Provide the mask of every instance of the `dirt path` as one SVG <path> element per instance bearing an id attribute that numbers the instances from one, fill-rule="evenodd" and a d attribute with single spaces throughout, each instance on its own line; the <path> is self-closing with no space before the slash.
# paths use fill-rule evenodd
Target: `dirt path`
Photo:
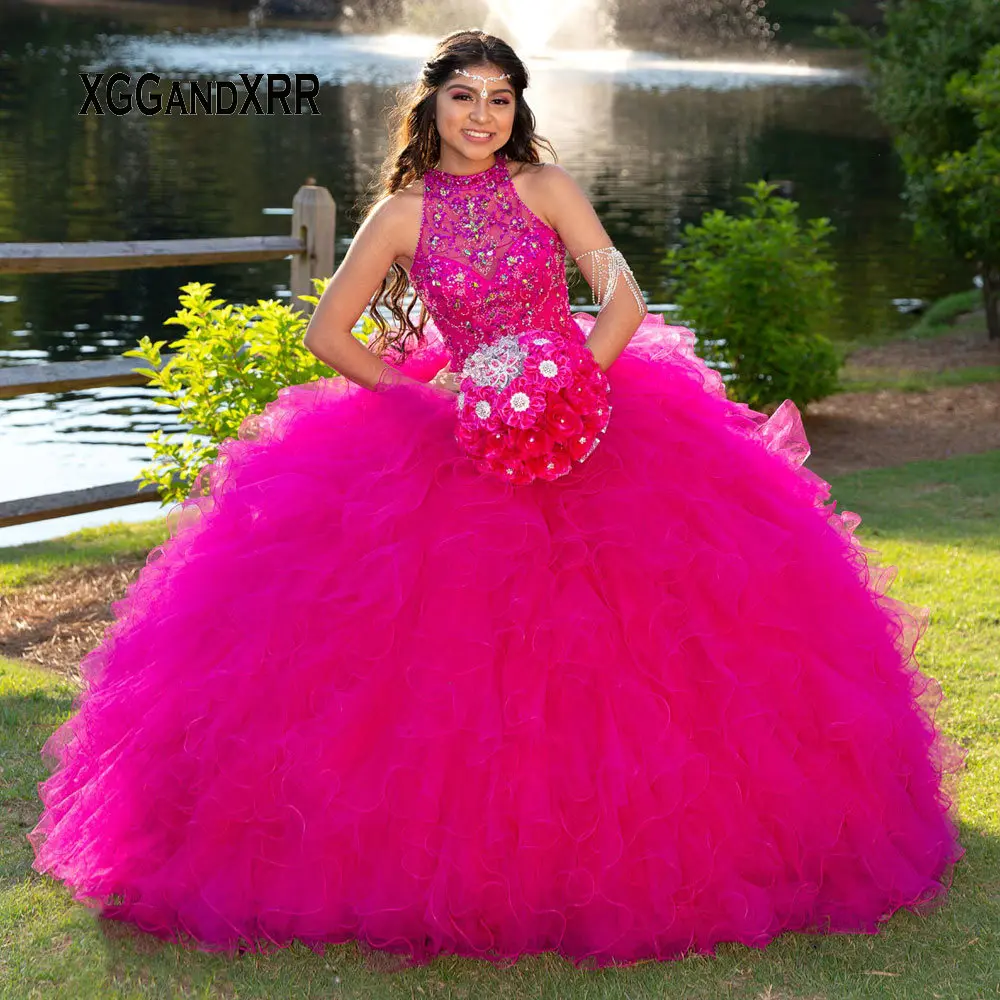
<path id="1" fill-rule="evenodd" d="M 937 388 L 924 392 L 882 391 L 841 393 L 809 405 L 804 415 L 804 427 L 813 451 L 806 465 L 827 479 L 844 473 L 926 459 L 943 459 L 956 455 L 1000 449 L 1000 381 Z M 961 317 L 950 334 L 921 341 L 902 340 L 853 352 L 845 366 L 845 377 L 859 379 L 927 374 L 976 367 L 1000 366 L 1000 342 L 990 342 L 985 335 L 985 316 L 980 312 Z"/>
<path id="2" fill-rule="evenodd" d="M 976 311 L 959 316 L 947 334 L 921 340 L 898 340 L 879 346 L 855 350 L 850 356 L 845 367 L 846 374 L 859 377 L 867 372 L 940 372 L 978 366 L 994 366 L 1000 364 L 1000 342 L 987 339 L 984 311 Z"/>
<path id="3" fill-rule="evenodd" d="M 806 466 L 828 479 L 847 472 L 899 464 L 921 459 L 942 459 L 955 455 L 1000 449 L 1000 381 L 934 389 L 926 392 L 875 391 L 837 394 L 810 406 L 804 415 L 804 426 L 813 451 Z M 111 618 L 110 603 L 120 598 L 145 561 L 136 557 L 94 567 L 65 569 L 43 581 L 0 595 L 0 654 L 48 666 L 78 680 L 78 662 L 99 640 Z M 1000 344 L 988 342 L 974 319 L 958 325 L 954 334 L 921 342 L 903 341 L 855 352 L 848 361 L 847 374 L 856 379 L 888 374 L 941 371 L 964 367 L 1000 365 Z"/>
<path id="4" fill-rule="evenodd" d="M 841 393 L 809 406 L 802 422 L 813 452 L 805 465 L 827 479 L 849 472 L 925 459 L 943 459 L 956 455 L 1000 449 L 1000 382 L 933 389 L 927 392 L 902 392 L 887 390 L 869 393 Z"/>
<path id="5" fill-rule="evenodd" d="M 74 567 L 58 571 L 39 583 L 29 585 L 0 594 L 0 655 L 27 661 L 52 668 L 75 680 L 80 679 L 76 669 L 82 657 L 99 642 L 106 626 L 112 619 L 110 604 L 121 597 L 144 563 L 144 558 L 130 558 L 90 567 Z"/>

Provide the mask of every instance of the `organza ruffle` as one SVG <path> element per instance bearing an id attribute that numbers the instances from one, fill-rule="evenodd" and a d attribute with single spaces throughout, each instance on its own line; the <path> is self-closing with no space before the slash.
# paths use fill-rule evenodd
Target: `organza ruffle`
<path id="1" fill-rule="evenodd" d="M 784 930 L 871 932 L 899 906 L 919 909 L 941 898 L 961 850 L 942 777 L 961 763 L 932 720 L 939 689 L 918 671 L 914 650 L 927 616 L 885 595 L 891 576 L 853 536 L 859 517 L 829 504 L 829 485 L 801 465 L 809 451 L 797 410 L 788 402 L 768 417 L 726 400 L 720 378 L 694 356 L 689 332 L 649 317 L 610 371 L 614 417 L 596 453 L 558 482 L 516 486 L 476 472 L 454 442 L 454 402 L 421 385 L 376 394 L 337 379 L 287 389 L 223 448 L 196 495 L 171 512 L 172 532 L 118 604 L 105 640 L 82 662 L 85 685 L 74 714 L 44 746 L 53 774 L 40 787 L 45 812 L 31 836 L 37 870 L 64 880 L 78 899 L 152 933 L 214 951 L 356 941 L 420 963 L 442 952 L 502 961 L 545 950 L 594 966 L 710 951 L 723 940 L 759 947 Z M 448 360 L 434 329 L 403 367 L 424 380 Z"/>

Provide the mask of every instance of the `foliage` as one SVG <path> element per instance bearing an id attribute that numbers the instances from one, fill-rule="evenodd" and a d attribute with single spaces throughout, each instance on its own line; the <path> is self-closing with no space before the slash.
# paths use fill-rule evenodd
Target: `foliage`
<path id="1" fill-rule="evenodd" d="M 965 107 L 971 112 L 978 131 L 978 137 L 972 147 L 947 154 L 936 165 L 936 187 L 946 200 L 941 210 L 947 210 L 956 234 L 955 244 L 969 256 L 983 257 L 1000 263 L 1000 43 L 987 52 L 976 76 L 961 70 L 948 84 L 948 98 L 957 106 Z"/>
<path id="2" fill-rule="evenodd" d="M 945 243 L 955 255 L 978 263 L 983 278 L 991 336 L 1000 336 L 1000 320 L 997 316 L 1000 274 L 1000 73 L 1000 4 L 993 0 L 888 0 L 885 6 L 885 33 L 866 33 L 848 27 L 843 18 L 836 34 L 841 43 L 862 43 L 867 51 L 873 79 L 874 107 L 891 128 L 907 175 L 905 196 L 919 236 Z"/>
<path id="3" fill-rule="evenodd" d="M 800 407 L 835 391 L 839 362 L 835 347 L 822 332 L 839 299 L 833 281 L 834 264 L 825 256 L 832 227 L 828 219 L 814 219 L 803 228 L 797 218 L 798 203 L 772 196 L 775 187 L 762 181 L 749 185 L 750 195 L 739 199 L 750 207 L 748 216 L 733 217 L 718 209 L 706 215 L 698 226 L 685 227 L 686 244 L 671 251 L 665 262 L 672 268 L 673 295 L 683 319 L 698 331 L 705 358 L 726 371 L 729 396 L 756 407 L 790 398 Z"/>
<path id="4" fill-rule="evenodd" d="M 180 309 L 164 323 L 184 327 L 184 336 L 169 343 L 173 354 L 162 364 L 161 350 L 167 342 L 141 338 L 138 348 L 123 353 L 146 361 L 152 368 L 140 369 L 150 384 L 163 391 L 153 402 L 174 409 L 187 432 L 184 436 L 157 431 L 147 439 L 155 460 L 140 472 L 141 485 L 158 484 L 164 503 L 185 499 L 201 469 L 217 457 L 219 442 L 236 436 L 245 417 L 261 412 L 283 387 L 338 375 L 303 346 L 307 316 L 276 300 L 261 300 L 251 305 L 233 305 L 210 297 L 213 285 L 195 282 L 181 288 Z M 375 324 L 368 319 L 357 336 L 366 342 Z M 324 290 L 327 279 L 315 282 L 318 295 Z M 319 296 L 301 296 L 314 305 Z"/>
<path id="5" fill-rule="evenodd" d="M 981 307 L 981 300 L 976 290 L 969 290 L 948 295 L 932 303 L 927 310 L 912 327 L 902 335 L 906 339 L 919 340 L 938 336 L 951 330 L 958 319 L 965 314 L 970 313 Z"/>

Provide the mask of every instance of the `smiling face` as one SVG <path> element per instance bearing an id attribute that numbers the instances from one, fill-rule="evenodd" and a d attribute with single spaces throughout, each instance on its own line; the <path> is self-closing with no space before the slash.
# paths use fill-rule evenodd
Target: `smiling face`
<path id="1" fill-rule="evenodd" d="M 465 75 L 456 71 L 439 88 L 436 95 L 435 120 L 441 142 L 440 169 L 453 173 L 473 173 L 482 168 L 481 164 L 492 160 L 493 154 L 507 143 L 512 132 L 515 115 L 515 92 L 508 79 L 488 79 L 502 76 L 503 71 L 491 63 L 465 67 Z M 481 96 L 485 87 L 486 97 Z"/>

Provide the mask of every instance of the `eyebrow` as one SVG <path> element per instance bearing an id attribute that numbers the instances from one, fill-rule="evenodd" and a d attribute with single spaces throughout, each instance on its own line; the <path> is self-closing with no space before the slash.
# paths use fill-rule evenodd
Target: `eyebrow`
<path id="1" fill-rule="evenodd" d="M 477 88 L 457 82 L 448 85 L 448 90 L 459 89 L 475 94 L 481 93 L 481 88 Z M 495 96 L 501 94 L 509 94 L 514 97 L 513 89 L 502 87 L 490 92 L 490 96 Z"/>

